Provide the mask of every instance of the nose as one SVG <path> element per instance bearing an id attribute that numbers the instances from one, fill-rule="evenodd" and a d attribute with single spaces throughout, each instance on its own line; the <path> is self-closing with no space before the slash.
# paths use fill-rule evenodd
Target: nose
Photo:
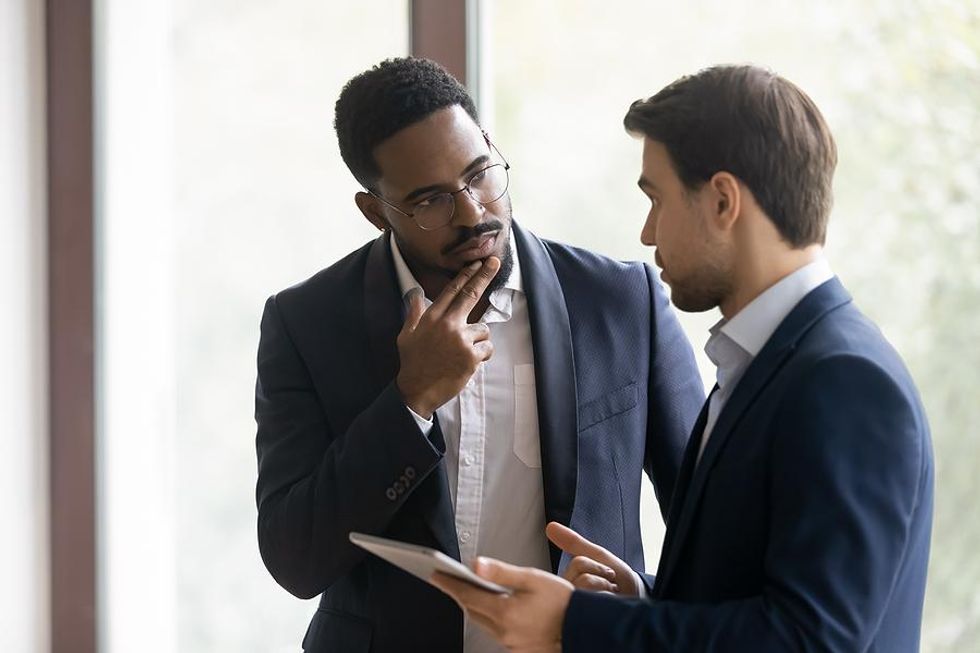
<path id="1" fill-rule="evenodd" d="M 649 247 L 656 246 L 656 219 L 651 211 L 648 215 L 641 230 L 640 239 L 642 244 Z"/>
<path id="2" fill-rule="evenodd" d="M 452 223 L 461 226 L 474 226 L 480 223 L 486 210 L 484 206 L 475 199 L 471 194 L 468 188 L 464 188 L 454 196 L 454 212 Z"/>

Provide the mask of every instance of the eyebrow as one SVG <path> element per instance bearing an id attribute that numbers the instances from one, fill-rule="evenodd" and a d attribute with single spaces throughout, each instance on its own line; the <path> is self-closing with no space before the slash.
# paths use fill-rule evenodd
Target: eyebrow
<path id="1" fill-rule="evenodd" d="M 443 186 L 438 184 L 434 184 L 415 189 L 408 193 L 402 200 L 402 202 L 408 203 L 417 198 L 430 192 L 442 190 Z M 484 154 L 477 157 L 461 172 L 460 177 L 466 178 L 472 172 L 476 172 L 479 167 L 489 162 L 490 158 L 489 154 Z"/>

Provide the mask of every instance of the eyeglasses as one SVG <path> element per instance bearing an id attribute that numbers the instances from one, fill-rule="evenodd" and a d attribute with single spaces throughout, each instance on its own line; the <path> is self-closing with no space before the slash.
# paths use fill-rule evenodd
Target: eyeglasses
<path id="1" fill-rule="evenodd" d="M 368 188 L 370 194 L 388 206 L 413 220 L 420 229 L 427 231 L 439 229 L 451 223 L 455 214 L 456 195 L 465 191 L 467 195 L 482 206 L 490 205 L 503 197 L 509 186 L 509 165 L 484 132 L 484 138 L 491 149 L 496 152 L 503 162 L 492 164 L 477 171 L 468 178 L 463 187 L 455 191 L 438 193 L 430 196 L 415 204 L 413 212 L 407 212 Z"/>

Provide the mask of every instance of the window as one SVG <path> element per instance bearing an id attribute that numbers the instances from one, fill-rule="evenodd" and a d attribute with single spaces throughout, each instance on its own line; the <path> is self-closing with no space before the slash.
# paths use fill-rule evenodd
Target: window
<path id="1" fill-rule="evenodd" d="M 339 157 L 332 124 L 334 101 L 347 78 L 384 58 L 408 53 L 408 6 L 400 1 L 361 3 L 287 3 L 156 1 L 139 3 L 105 0 L 98 7 L 97 44 L 99 236 L 101 509 L 102 649 L 108 651 L 296 651 L 315 605 L 301 603 L 276 585 L 259 558 L 255 532 L 255 426 L 251 415 L 259 318 L 265 297 L 310 275 L 374 235 L 351 201 L 357 186 Z"/>
<path id="2" fill-rule="evenodd" d="M 667 2 L 566 2 L 559 12 L 547 3 L 496 0 L 490 7 L 486 52 L 493 81 L 486 86 L 494 136 L 513 166 L 511 190 L 517 220 L 542 235 L 575 243 L 621 258 L 651 261 L 652 252 L 639 245 L 639 232 L 647 207 L 636 187 L 642 146 L 625 134 L 621 122 L 631 101 L 651 95 L 679 76 L 712 64 L 752 62 L 769 66 L 804 88 L 821 108 L 835 135 L 840 155 L 828 247 L 828 259 L 864 311 L 876 320 L 907 362 L 920 388 L 931 423 L 937 470 L 933 547 L 923 632 L 923 651 L 973 650 L 980 642 L 980 554 L 980 509 L 975 499 L 980 468 L 976 425 L 980 419 L 980 349 L 975 344 L 980 328 L 980 239 L 976 209 L 980 204 L 980 137 L 976 109 L 980 101 L 980 7 L 979 3 L 791 2 L 712 1 L 681 5 Z M 713 369 L 700 350 L 717 315 L 681 315 L 707 381 L 713 381 Z M 648 563 L 657 561 L 663 527 L 647 493 L 643 513 L 651 519 L 643 525 Z"/>

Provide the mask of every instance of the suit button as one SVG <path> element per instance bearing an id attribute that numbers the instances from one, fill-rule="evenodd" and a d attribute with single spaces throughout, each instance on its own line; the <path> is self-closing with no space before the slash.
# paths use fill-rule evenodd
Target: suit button
<path id="1" fill-rule="evenodd" d="M 403 494 L 406 488 L 400 481 L 394 484 L 394 488 L 398 495 Z"/>
<path id="2" fill-rule="evenodd" d="M 407 466 L 409 467 L 406 467 L 404 475 L 410 480 L 415 478 L 416 474 L 415 468 L 411 466 Z"/>
<path id="3" fill-rule="evenodd" d="M 407 488 L 411 483 L 409 477 L 408 479 L 407 475 L 402 475 L 400 478 L 400 482 Z"/>
<path id="4" fill-rule="evenodd" d="M 385 493 L 387 498 L 392 501 L 396 501 L 397 495 L 394 489 L 392 488 L 388 488 Z"/>

